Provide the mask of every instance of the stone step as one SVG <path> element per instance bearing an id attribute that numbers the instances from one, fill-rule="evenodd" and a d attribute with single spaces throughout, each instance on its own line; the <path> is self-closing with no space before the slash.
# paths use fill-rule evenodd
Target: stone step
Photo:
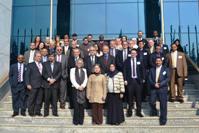
<path id="1" fill-rule="evenodd" d="M 169 109 L 168 112 L 168 117 L 186 117 L 190 116 L 191 117 L 198 116 L 199 114 L 199 109 Z M 73 110 L 58 110 L 59 117 L 60 116 L 66 117 L 64 116 L 70 117 L 68 116 L 72 117 L 73 113 Z M 13 112 L 14 111 L 0 111 L 0 116 L 11 116 Z M 142 113 L 146 116 L 150 116 L 150 110 L 148 109 L 142 109 Z M 84 111 L 85 116 L 91 116 L 92 112 L 91 114 L 91 110 L 86 110 Z M 133 110 L 133 113 L 135 117 L 135 110 Z M 126 114 L 126 109 L 124 109 L 124 113 Z M 106 109 L 104 112 L 104 115 L 106 115 Z M 41 110 L 42 114 L 44 112 L 43 109 Z M 51 113 L 51 109 L 49 112 Z"/>
<path id="2" fill-rule="evenodd" d="M 0 125 L 3 124 L 9 123 L 11 125 L 29 125 L 27 124 L 36 125 L 50 126 L 69 125 L 73 125 L 72 122 L 72 117 L 49 117 L 45 118 L 41 117 L 33 117 L 35 118 L 29 117 L 19 117 L 21 116 L 13 118 L 9 117 L 0 117 Z M 157 117 L 146 117 L 142 118 L 136 117 L 132 117 L 130 118 L 126 118 L 124 123 L 122 123 L 122 126 L 131 126 L 129 125 L 138 126 L 158 126 L 159 124 L 159 118 Z M 197 126 L 199 122 L 199 118 L 197 117 L 169 117 L 168 120 L 167 125 L 170 126 L 189 126 Z M 84 120 L 84 125 L 91 125 L 92 123 L 92 118 L 90 117 L 85 117 Z M 103 123 L 105 126 L 106 122 L 106 118 L 103 119 Z"/>
<path id="3" fill-rule="evenodd" d="M 178 109 L 191 108 L 194 106 L 192 105 L 196 105 L 193 107 L 198 108 L 199 108 L 199 102 L 195 101 L 196 102 L 186 101 L 184 103 L 174 102 L 175 103 L 168 102 L 168 109 Z M 12 108 L 12 102 L 8 101 L 10 102 L 6 102 L 0 103 L 0 111 L 3 110 L 7 110 L 9 111 L 10 110 L 11 112 Z M 142 104 L 142 108 L 147 108 L 145 109 L 149 108 L 149 103 L 147 102 L 143 102 Z M 68 109 L 69 105 L 69 103 L 66 103 L 66 104 L 65 108 Z M 159 109 L 160 105 L 158 101 L 156 104 L 157 104 L 157 108 Z M 185 96 L 185 99 L 191 99 L 187 96 Z M 58 103 L 58 109 L 59 107 L 59 101 Z"/>
<path id="4" fill-rule="evenodd" d="M 195 108 L 199 108 L 199 102 L 195 101 L 197 102 L 189 102 L 191 101 L 183 103 L 175 102 L 174 103 L 168 102 L 168 109 L 184 109 Z M 1 103 L 0 106 L 0 112 L 1 110 L 8 111 L 12 111 L 12 103 L 8 102 L 3 102 L 5 103 Z M 142 105 L 142 108 L 146 109 L 150 108 L 149 104 L 148 102 L 144 102 Z M 160 103 L 158 101 L 156 104 L 157 109 L 161 108 L 160 107 Z M 65 108 L 68 109 L 68 105 L 69 106 L 67 102 Z M 58 104 L 58 109 L 59 107 L 59 102 Z"/>
<path id="5" fill-rule="evenodd" d="M 131 133 L 135 132 L 142 133 L 150 133 L 148 132 L 157 133 L 169 133 L 167 132 L 176 133 L 187 133 L 189 132 L 194 133 L 198 133 L 199 129 L 199 126 L 174 126 L 176 125 L 170 126 L 136 126 L 132 125 L 124 126 L 123 125 L 119 126 L 101 125 L 102 126 L 86 125 L 81 126 L 65 125 L 57 125 L 59 126 L 51 125 L 36 125 L 28 124 L 24 125 L 20 124 L 2 124 L 1 123 L 0 128 L 1 133 L 27 133 L 28 130 L 28 133 L 92 133 L 90 132 L 97 133 Z"/>

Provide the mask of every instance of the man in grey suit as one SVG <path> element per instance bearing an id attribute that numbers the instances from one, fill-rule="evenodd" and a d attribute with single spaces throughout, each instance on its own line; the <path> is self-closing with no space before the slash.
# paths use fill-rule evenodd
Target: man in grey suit
<path id="1" fill-rule="evenodd" d="M 34 56 L 36 52 L 37 52 L 35 43 L 30 43 L 30 50 L 26 51 L 24 55 L 25 59 L 25 64 L 31 63 L 34 62 Z"/>
<path id="2" fill-rule="evenodd" d="M 59 95 L 60 107 L 61 109 L 65 109 L 65 105 L 67 90 L 66 92 L 67 88 L 67 82 L 68 72 L 67 68 L 68 62 L 68 58 L 67 56 L 62 54 L 63 52 L 63 50 L 61 46 L 60 46 L 56 48 L 56 61 L 60 63 L 61 63 L 62 70 L 62 74 L 60 84 Z"/>

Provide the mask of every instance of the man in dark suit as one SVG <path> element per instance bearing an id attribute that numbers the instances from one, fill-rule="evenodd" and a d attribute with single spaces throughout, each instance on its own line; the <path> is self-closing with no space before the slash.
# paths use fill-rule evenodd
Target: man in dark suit
<path id="1" fill-rule="evenodd" d="M 103 48 L 103 57 L 102 55 L 99 59 L 99 63 L 101 67 L 102 71 L 102 73 L 107 73 L 109 70 L 109 65 L 111 64 L 115 64 L 115 58 L 109 54 L 109 47 L 106 45 L 104 45 Z"/>
<path id="2" fill-rule="evenodd" d="M 159 45 L 161 38 L 159 36 L 158 31 L 154 30 L 156 31 L 153 31 L 153 41 L 154 39 L 155 46 Z"/>
<path id="3" fill-rule="evenodd" d="M 165 66 L 167 66 L 167 60 L 166 56 L 162 53 L 161 52 L 161 46 L 159 45 L 157 45 L 155 49 L 156 49 L 154 53 L 151 54 L 149 59 L 150 67 L 150 68 L 155 67 L 156 67 L 156 59 L 157 57 L 161 58 L 163 63 L 161 63 Z"/>
<path id="4" fill-rule="evenodd" d="M 124 75 L 125 85 L 127 85 L 128 93 L 128 103 L 129 105 L 127 113 L 127 117 L 128 117 L 132 116 L 133 100 L 133 99 L 135 95 L 136 103 L 137 110 L 136 111 L 136 115 L 140 117 L 144 117 L 143 116 L 141 112 L 142 100 L 142 85 L 144 81 L 145 78 L 144 69 L 143 63 L 137 58 L 137 51 L 136 49 L 132 49 L 131 52 L 131 58 L 129 58 L 125 61 L 124 68 Z"/>
<path id="5" fill-rule="evenodd" d="M 60 108 L 63 109 L 65 109 L 65 104 L 67 93 L 67 86 L 68 70 L 68 58 L 67 56 L 62 54 L 63 52 L 63 50 L 61 46 L 58 46 L 56 49 L 56 61 L 60 63 L 61 63 L 61 71 L 62 73 L 61 78 L 59 92 L 58 90 L 59 94 Z"/>
<path id="6" fill-rule="evenodd" d="M 163 45 L 163 40 L 161 38 L 159 44 L 161 47 L 161 53 L 164 54 L 165 57 L 169 52 L 169 50 L 168 45 L 164 44 Z"/>
<path id="7" fill-rule="evenodd" d="M 142 31 L 138 31 L 137 36 L 138 34 L 137 41 L 137 46 L 141 40 L 144 44 L 144 48 L 148 48 L 148 41 L 144 38 L 143 37 L 143 32 Z"/>
<path id="8" fill-rule="evenodd" d="M 144 66 L 145 70 L 149 69 L 149 54 L 148 50 L 144 48 L 144 42 L 142 41 L 141 40 L 138 44 L 137 55 L 138 53 L 137 57 L 144 63 Z"/>
<path id="9" fill-rule="evenodd" d="M 144 45 L 143 41 L 140 41 L 139 44 L 139 46 L 137 50 L 138 55 L 137 56 L 142 63 L 143 61 L 144 67 L 145 75 L 147 75 L 149 70 L 149 54 L 148 49 L 147 51 L 145 47 L 144 49 Z M 148 92 L 149 92 L 148 87 L 147 80 L 147 76 L 145 76 L 145 83 L 143 83 L 142 90 L 143 88 L 142 92 L 142 96 L 143 94 L 142 100 L 145 101 L 147 100 Z"/>
<path id="10" fill-rule="evenodd" d="M 12 117 L 19 115 L 19 111 L 21 111 L 21 115 L 24 116 L 26 116 L 25 111 L 26 111 L 25 100 L 26 95 L 25 90 L 25 84 L 24 79 L 25 81 L 24 74 L 25 76 L 26 67 L 24 63 L 24 56 L 22 55 L 18 55 L 17 59 L 18 61 L 18 63 L 11 65 L 9 75 L 9 81 L 11 86 L 12 100 L 13 113 Z"/>
<path id="11" fill-rule="evenodd" d="M 49 106 L 51 102 L 52 108 L 52 113 L 54 116 L 58 116 L 57 109 L 57 93 L 60 86 L 61 72 L 61 63 L 55 61 L 55 55 L 56 54 L 52 53 L 50 54 L 49 55 L 49 61 L 43 64 L 43 70 L 42 74 L 44 79 L 43 85 L 45 89 L 45 96 L 44 113 L 44 117 L 48 116 L 49 114 Z"/>
<path id="12" fill-rule="evenodd" d="M 41 51 L 42 59 L 42 63 L 49 61 L 48 60 L 48 50 L 45 48 L 44 47 Z"/>
<path id="13" fill-rule="evenodd" d="M 150 98 L 151 116 L 156 116 L 158 115 L 156 107 L 156 101 L 159 100 L 160 102 L 160 125 L 165 125 L 167 121 L 167 95 L 168 91 L 169 73 L 168 68 L 162 65 L 162 59 L 161 57 L 157 57 L 156 60 L 156 67 L 151 68 L 149 74 L 149 79 L 150 89 L 151 93 Z"/>
<path id="14" fill-rule="evenodd" d="M 117 49 L 116 48 L 116 44 L 115 40 L 111 40 L 110 43 L 110 50 L 109 51 L 110 55 L 113 55 L 111 56 L 116 57 L 117 54 L 119 50 Z"/>
<path id="15" fill-rule="evenodd" d="M 64 45 L 62 49 L 63 49 L 63 53 L 61 54 L 66 55 L 66 56 L 68 59 L 71 54 L 71 50 L 72 51 L 70 46 L 69 43 L 70 45 L 69 39 L 65 38 L 64 41 Z"/>
<path id="16" fill-rule="evenodd" d="M 42 71 L 43 67 L 41 61 L 41 55 L 38 51 L 38 53 L 35 53 L 34 60 L 35 61 L 29 64 L 28 63 L 26 74 L 25 73 L 26 81 L 27 88 L 29 92 L 28 99 L 28 111 L 30 116 L 36 116 L 34 115 L 41 116 L 42 116 L 41 111 L 43 96 L 42 80 L 43 81 L 42 75 Z"/>
<path id="17" fill-rule="evenodd" d="M 93 46 L 92 45 L 89 49 L 89 56 L 85 57 L 84 60 L 84 66 L 86 69 L 87 70 L 87 74 L 88 76 L 92 74 L 93 72 L 93 66 L 98 63 L 99 58 L 96 56 L 96 48 Z"/>
<path id="18" fill-rule="evenodd" d="M 123 48 L 123 50 L 118 51 L 117 55 L 116 56 L 116 66 L 119 71 L 123 72 L 124 63 L 128 57 L 129 53 L 128 47 L 128 43 L 127 42 L 123 42 L 123 46 L 122 44 Z"/>

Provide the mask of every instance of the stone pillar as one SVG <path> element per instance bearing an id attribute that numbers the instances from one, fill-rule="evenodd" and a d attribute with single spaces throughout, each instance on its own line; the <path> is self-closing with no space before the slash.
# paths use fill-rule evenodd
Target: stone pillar
<path id="1" fill-rule="evenodd" d="M 0 0 L 0 87 L 8 78 L 9 69 L 10 59 L 10 47 L 11 29 L 12 25 L 11 21 L 12 15 L 12 0 Z"/>

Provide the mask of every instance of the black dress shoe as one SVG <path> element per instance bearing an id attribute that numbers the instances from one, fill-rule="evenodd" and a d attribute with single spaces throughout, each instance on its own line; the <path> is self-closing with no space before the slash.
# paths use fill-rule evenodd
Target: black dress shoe
<path id="1" fill-rule="evenodd" d="M 142 113 L 136 113 L 136 116 L 140 117 L 144 117 Z"/>
<path id="2" fill-rule="evenodd" d="M 56 114 L 53 114 L 53 116 L 58 117 L 60 115 Z"/>
<path id="3" fill-rule="evenodd" d="M 13 117 L 18 116 L 20 114 L 18 112 L 14 112 L 12 116 Z"/>
<path id="4" fill-rule="evenodd" d="M 184 100 L 182 99 L 177 100 L 181 103 L 184 103 Z"/>
<path id="5" fill-rule="evenodd" d="M 49 114 L 44 114 L 44 118 L 45 117 L 49 116 Z"/>
<path id="6" fill-rule="evenodd" d="M 21 112 L 22 117 L 23 116 L 26 116 L 26 113 L 25 112 Z"/>
<path id="7" fill-rule="evenodd" d="M 176 100 L 172 99 L 169 99 L 169 102 L 174 102 Z"/>
<path id="8" fill-rule="evenodd" d="M 166 125 L 166 122 L 160 122 L 161 127 L 162 126 Z"/>
<path id="9" fill-rule="evenodd" d="M 34 115 L 39 116 L 44 116 L 40 113 L 37 113 Z"/>
<path id="10" fill-rule="evenodd" d="M 29 116 L 34 117 L 35 115 L 31 113 L 29 113 Z"/>
<path id="11" fill-rule="evenodd" d="M 153 117 L 158 116 L 158 113 L 157 112 L 154 112 L 149 115 Z"/>
<path id="12" fill-rule="evenodd" d="M 127 113 L 128 114 L 125 116 L 130 117 L 132 116 L 132 111 L 129 111 L 128 109 Z"/>

